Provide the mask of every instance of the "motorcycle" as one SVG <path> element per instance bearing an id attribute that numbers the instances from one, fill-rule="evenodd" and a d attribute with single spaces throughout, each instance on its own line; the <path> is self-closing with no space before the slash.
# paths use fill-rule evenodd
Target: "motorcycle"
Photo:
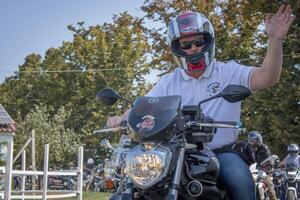
<path id="1" fill-rule="evenodd" d="M 300 194 L 300 170 L 297 166 L 297 164 L 287 167 L 285 173 L 285 199 L 288 200 L 297 200 L 298 197 L 300 197 L 299 192 Z"/>
<path id="2" fill-rule="evenodd" d="M 63 176 L 58 176 L 52 175 L 54 176 L 49 176 L 48 181 L 48 185 L 49 189 L 54 190 L 66 190 L 68 187 L 68 182 L 67 177 Z"/>
<path id="3" fill-rule="evenodd" d="M 256 188 L 256 199 L 261 200 L 266 200 L 270 199 L 270 196 L 268 196 L 273 194 L 271 193 L 270 195 L 270 187 L 274 187 L 272 185 L 272 177 L 274 170 L 274 165 L 276 160 L 280 160 L 279 159 L 277 155 L 271 155 L 262 162 L 257 168 L 259 170 L 254 171 L 253 173 L 253 177 L 255 182 Z"/>
<path id="4" fill-rule="evenodd" d="M 109 141 L 106 138 L 101 141 L 100 144 L 102 146 L 109 149 L 113 152 L 110 158 L 110 159 L 105 162 L 104 170 L 105 184 L 105 190 L 108 191 L 113 192 L 117 192 L 122 190 L 125 188 L 121 187 L 125 184 L 120 184 L 124 182 L 124 169 L 126 157 L 126 149 L 124 152 L 124 148 L 128 148 L 130 146 L 131 142 L 131 138 L 127 135 L 127 130 L 122 128 L 121 132 L 121 136 L 118 144 L 116 145 L 111 145 Z M 126 122 L 123 122 L 123 127 L 126 127 Z M 99 133 L 97 130 L 93 132 L 97 134 Z M 122 147 L 123 151 L 118 150 Z"/>
<path id="5" fill-rule="evenodd" d="M 15 190 L 21 190 L 22 180 L 23 179 L 19 176 L 15 176 L 14 179 L 14 184 Z M 32 177 L 30 176 L 25 176 L 25 188 L 23 189 L 28 190 L 30 190 L 32 187 Z"/>
<path id="6" fill-rule="evenodd" d="M 275 168 L 273 175 L 273 181 L 274 187 L 276 194 L 277 197 L 281 197 L 284 192 L 285 184 L 285 180 L 284 171 L 280 170 L 282 169 L 278 167 L 279 168 Z"/>
<path id="7" fill-rule="evenodd" d="M 96 173 L 96 168 L 92 168 L 94 169 L 86 169 L 84 170 L 83 181 L 83 188 L 85 192 L 92 191 L 94 191 L 95 187 L 95 178 L 97 174 Z"/>
<path id="8" fill-rule="evenodd" d="M 131 130 L 129 134 L 133 141 L 131 145 L 127 148 L 117 148 L 117 150 L 126 154 L 126 158 L 124 167 L 126 183 L 123 190 L 115 193 L 109 199 L 166 199 L 170 200 L 183 199 L 195 199 L 199 198 L 210 199 L 229 199 L 228 194 L 217 187 L 217 181 L 219 170 L 219 164 L 215 154 L 207 145 L 213 138 L 217 128 L 227 128 L 240 129 L 239 123 L 235 122 L 218 122 L 203 114 L 201 108 L 202 103 L 221 97 L 231 103 L 241 101 L 247 97 L 252 93 L 249 89 L 242 86 L 232 85 L 228 85 L 224 90 L 216 95 L 201 101 L 196 105 L 185 106 L 181 107 L 181 96 L 176 95 L 160 97 L 138 97 L 134 103 L 120 96 L 111 89 L 105 89 L 101 92 L 97 94 L 97 98 L 103 103 L 107 105 L 113 105 L 119 99 L 124 100 L 132 105 L 128 118 L 128 125 Z M 121 130 L 120 129 L 108 129 L 102 131 L 117 130 Z"/>

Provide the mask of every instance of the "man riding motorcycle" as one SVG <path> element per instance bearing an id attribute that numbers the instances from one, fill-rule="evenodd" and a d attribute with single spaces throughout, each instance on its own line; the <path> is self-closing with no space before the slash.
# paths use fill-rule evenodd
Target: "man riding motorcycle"
<path id="1" fill-rule="evenodd" d="M 300 168 L 300 161 L 299 150 L 299 146 L 296 144 L 290 144 L 289 146 L 288 144 L 287 152 L 288 150 L 288 155 L 285 157 L 281 163 L 283 167 L 284 168 L 288 167 L 288 163 L 295 163 L 297 166 L 297 168 Z"/>
<path id="2" fill-rule="evenodd" d="M 195 12 L 185 12 L 178 15 L 169 23 L 168 30 L 168 38 L 170 47 L 180 66 L 173 72 L 164 75 L 146 96 L 152 97 L 156 97 L 172 95 L 178 95 L 182 96 L 182 106 L 189 105 L 197 105 L 201 99 L 215 95 L 228 85 L 233 84 L 242 85 L 253 90 L 258 90 L 272 86 L 279 80 L 282 60 L 282 39 L 287 33 L 287 31 L 294 18 L 291 14 L 291 6 L 281 6 L 277 13 L 275 18 L 266 17 L 266 28 L 269 38 L 268 52 L 261 67 L 249 67 L 233 62 L 219 62 L 214 60 L 215 52 L 215 38 L 214 29 L 210 21 L 203 14 Z M 237 132 L 233 130 L 229 130 L 219 129 L 212 142 L 208 144 L 209 148 L 218 152 L 217 157 L 220 164 L 219 184 L 226 188 L 231 194 L 232 199 L 242 199 L 246 200 L 255 199 L 255 192 L 254 185 L 248 165 L 244 161 L 238 154 L 232 152 L 228 152 L 221 150 L 227 146 L 231 146 L 237 141 Z M 231 104 L 219 98 L 218 100 L 206 102 L 203 106 L 203 110 L 204 114 L 209 116 L 216 120 L 225 121 L 240 121 L 240 103 Z M 120 125 L 121 121 L 126 120 L 129 112 L 125 112 L 121 117 L 117 116 L 109 118 L 107 122 L 107 127 L 115 127 Z"/>
<path id="3" fill-rule="evenodd" d="M 260 132 L 256 131 L 251 131 L 248 135 L 248 142 L 252 147 L 255 155 L 256 163 L 257 163 L 256 168 L 258 169 L 262 168 L 261 163 L 265 160 L 270 156 L 272 155 L 267 145 L 263 143 L 263 140 L 261 135 Z M 270 199 L 271 200 L 277 200 L 276 194 L 272 180 L 272 176 L 274 168 L 274 163 L 271 163 L 266 170 L 266 168 L 262 169 L 267 173 L 266 184 L 267 188 L 268 187 L 267 193 Z"/>
<path id="4" fill-rule="evenodd" d="M 291 144 L 289 144 L 287 148 L 288 155 L 281 161 L 280 165 L 282 169 L 286 170 L 286 173 L 291 170 L 292 171 L 300 168 L 300 160 L 299 151 L 299 147 L 297 144 L 293 143 Z M 283 200 L 285 199 L 286 195 L 286 189 L 288 188 L 286 188 L 281 191 L 280 199 Z M 300 192 L 300 191 L 297 191 L 299 196 Z M 287 180 L 287 177 L 286 178 Z"/>

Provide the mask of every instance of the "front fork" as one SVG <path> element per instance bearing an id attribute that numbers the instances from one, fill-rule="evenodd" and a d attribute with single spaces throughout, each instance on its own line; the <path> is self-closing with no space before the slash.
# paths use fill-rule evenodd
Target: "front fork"
<path id="1" fill-rule="evenodd" d="M 125 192 L 123 192 L 121 196 L 121 200 L 129 200 L 133 199 L 133 191 L 134 193 L 133 188 L 133 184 L 130 178 L 128 177 L 126 185 L 126 189 Z"/>
<path id="2" fill-rule="evenodd" d="M 171 183 L 171 187 L 168 194 L 166 198 L 166 200 L 177 200 L 179 190 L 180 186 L 180 181 L 182 172 L 183 162 L 184 162 L 185 148 L 181 148 L 179 155 L 178 160 L 176 167 L 176 170 L 173 179 Z"/>

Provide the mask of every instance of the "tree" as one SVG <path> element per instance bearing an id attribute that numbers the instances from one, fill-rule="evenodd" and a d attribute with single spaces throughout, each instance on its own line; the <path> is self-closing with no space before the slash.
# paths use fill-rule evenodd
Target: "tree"
<path id="1" fill-rule="evenodd" d="M 39 169 L 43 169 L 44 157 L 44 148 L 45 144 L 49 144 L 50 149 L 49 154 L 49 162 L 51 167 L 58 166 L 63 166 L 69 162 L 74 160 L 75 156 L 78 152 L 78 148 L 80 143 L 80 136 L 71 129 L 65 128 L 64 123 L 70 113 L 70 112 L 65 110 L 64 107 L 59 108 L 57 113 L 52 117 L 48 112 L 47 108 L 43 107 L 35 106 L 25 117 L 24 119 L 18 118 L 17 125 L 18 132 L 16 137 L 15 144 L 18 148 L 13 149 L 16 151 L 21 147 L 27 139 L 31 137 L 31 132 L 34 128 L 36 135 L 36 162 Z M 26 148 L 27 151 L 31 154 L 30 148 Z"/>
<path id="2" fill-rule="evenodd" d="M 73 32 L 73 41 L 62 43 L 61 47 L 57 48 L 49 48 L 46 52 L 44 58 L 39 55 L 33 54 L 27 56 L 24 63 L 19 68 L 15 75 L 6 79 L 0 87 L 1 94 L 0 100 L 14 119 L 19 112 L 22 120 L 37 106 L 42 107 L 46 107 L 45 114 L 49 114 L 53 118 L 60 108 L 64 106 L 65 112 L 69 113 L 63 123 L 66 129 L 71 129 L 83 139 L 80 141 L 88 146 L 94 146 L 98 141 L 92 133 L 93 129 L 101 127 L 105 124 L 108 114 L 112 113 L 117 114 L 121 114 L 128 106 L 120 102 L 118 106 L 109 108 L 102 105 L 96 101 L 95 96 L 97 92 L 106 87 L 110 87 L 129 98 L 132 98 L 138 94 L 146 87 L 144 76 L 149 70 L 146 58 L 149 48 L 141 28 L 141 20 L 133 17 L 125 12 L 113 18 L 113 23 L 93 26 L 86 28 L 83 22 L 79 22 L 76 26 L 68 26 L 69 30 Z"/>

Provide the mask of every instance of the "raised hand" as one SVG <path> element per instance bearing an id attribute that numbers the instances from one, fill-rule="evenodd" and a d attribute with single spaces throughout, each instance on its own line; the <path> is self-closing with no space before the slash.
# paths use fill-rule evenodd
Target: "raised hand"
<path id="1" fill-rule="evenodd" d="M 273 39 L 282 40 L 286 35 L 290 26 L 294 20 L 295 19 L 295 15 L 292 14 L 292 10 L 290 5 L 281 5 L 274 17 L 270 13 L 266 15 L 265 22 L 266 32 L 270 39 L 272 38 Z"/>

